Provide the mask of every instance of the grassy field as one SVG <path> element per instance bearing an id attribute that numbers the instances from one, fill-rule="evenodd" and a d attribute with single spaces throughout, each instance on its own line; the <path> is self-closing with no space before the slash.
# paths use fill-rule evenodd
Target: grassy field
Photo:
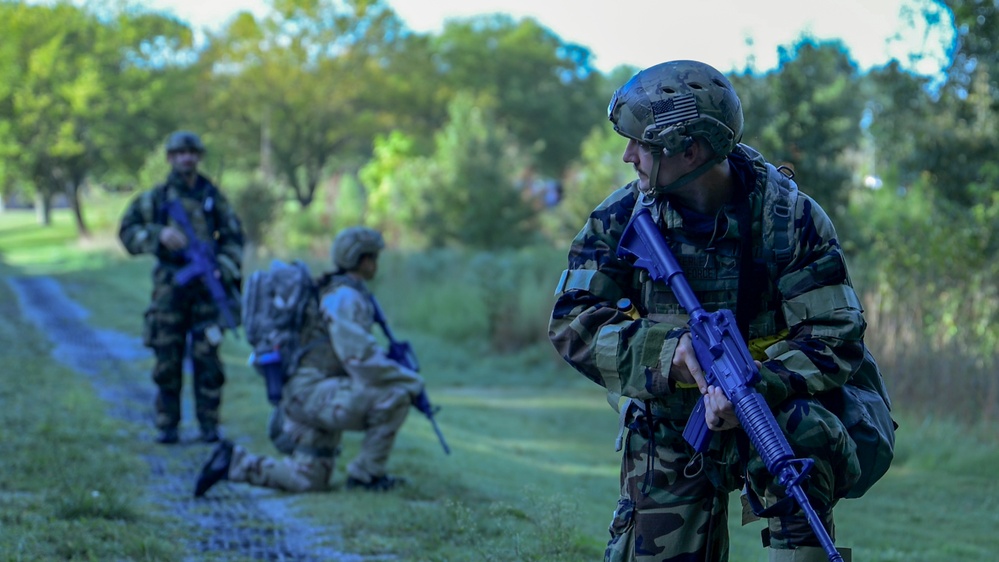
<path id="1" fill-rule="evenodd" d="M 362 554 L 395 554 L 402 560 L 580 561 L 600 559 L 617 493 L 618 455 L 612 450 L 617 418 L 598 388 L 560 362 L 546 341 L 501 355 L 490 351 L 489 337 L 457 333 L 460 317 L 481 309 L 473 287 L 441 273 L 446 267 L 428 268 L 414 277 L 396 274 L 414 258 L 389 254 L 377 288 L 390 319 L 398 319 L 397 335 L 411 341 L 419 356 L 432 401 L 443 407 L 437 418 L 454 454 L 445 457 L 428 423 L 414 410 L 401 433 L 389 469 L 408 478 L 411 485 L 387 495 L 336 492 L 296 496 L 294 505 L 318 528 L 343 535 L 345 550 Z M 151 477 L 141 459 L 152 431 L 109 420 L 87 380 L 50 360 L 47 338 L 21 319 L 9 286 L 0 281 L 0 398 L 0 560 L 170 560 L 170 545 L 186 538 L 184 523 L 156 508 L 143 481 Z M 854 560 L 926 562 L 990 560 L 999 548 L 999 487 L 992 475 L 999 458 L 993 431 L 978 429 L 973 433 L 946 420 L 923 418 L 915 407 L 898 404 L 898 459 L 889 474 L 862 499 L 845 501 L 837 510 L 838 544 L 854 548 Z M 38 228 L 31 213 L 0 213 L 0 276 L 46 274 L 59 280 L 69 296 L 89 310 L 93 325 L 136 335 L 149 292 L 149 259 L 124 257 L 108 233 L 77 244 L 68 214 L 56 211 L 53 227 Z M 268 411 L 260 378 L 245 366 L 246 343 L 230 337 L 222 349 L 229 373 L 223 403 L 224 432 L 259 452 L 273 452 L 264 432 Z M 732 496 L 732 561 L 766 561 L 758 540 L 761 522 L 739 527 L 737 497 Z M 563 263 L 550 263 L 555 278 L 542 271 L 514 292 L 522 301 L 511 305 L 547 315 L 545 300 Z M 348 434 L 333 484 L 342 486 L 345 464 L 357 449 L 360 435 Z"/>

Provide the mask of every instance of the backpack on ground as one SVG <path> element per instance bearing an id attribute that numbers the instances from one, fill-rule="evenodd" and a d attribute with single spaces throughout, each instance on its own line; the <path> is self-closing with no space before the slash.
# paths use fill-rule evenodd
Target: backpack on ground
<path id="1" fill-rule="evenodd" d="M 297 260 L 289 264 L 275 259 L 268 270 L 260 270 L 253 273 L 246 284 L 243 296 L 243 324 L 247 339 L 252 348 L 250 362 L 265 379 L 268 401 L 275 406 L 280 402 L 283 385 L 295 368 L 307 349 L 300 343 L 300 332 L 307 307 L 318 306 L 317 288 L 308 268 L 303 262 Z"/>

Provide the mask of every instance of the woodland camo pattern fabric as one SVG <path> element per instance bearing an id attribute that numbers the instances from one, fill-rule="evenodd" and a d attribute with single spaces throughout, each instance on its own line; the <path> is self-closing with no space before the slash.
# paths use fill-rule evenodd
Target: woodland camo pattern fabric
<path id="1" fill-rule="evenodd" d="M 174 273 L 186 264 L 181 252 L 170 252 L 159 243 L 160 232 L 168 225 L 180 228 L 169 217 L 166 210 L 167 202 L 176 199 L 182 203 L 195 234 L 202 240 L 213 240 L 223 284 L 234 298 L 230 298 L 230 309 L 238 319 L 238 307 L 244 238 L 241 224 L 226 198 L 203 176 L 199 175 L 193 187 L 188 186 L 180 175 L 171 172 L 167 182 L 141 194 L 126 209 L 119 231 L 120 240 L 131 255 L 150 254 L 158 258 L 154 268 L 151 303 L 144 315 L 144 343 L 154 351 L 156 361 L 152 377 L 158 389 L 155 405 L 157 428 L 176 428 L 181 420 L 181 398 L 184 356 L 189 352 L 193 368 L 193 387 L 196 416 L 202 429 L 214 429 L 218 425 L 222 386 L 225 382 L 224 369 L 217 353 L 222 339 L 218 308 L 201 280 L 194 280 L 182 287 L 174 285 Z"/>
<path id="2" fill-rule="evenodd" d="M 572 243 L 550 322 L 550 338 L 561 356 L 578 371 L 607 390 L 609 402 L 617 408 L 622 397 L 628 397 L 621 415 L 624 426 L 621 495 L 610 529 L 606 561 L 636 560 L 642 562 L 728 560 L 727 496 L 746 482 L 770 505 L 784 494 L 737 431 L 720 432 L 705 455 L 696 454 L 682 438 L 682 430 L 699 395 L 697 389 L 678 388 L 668 379 L 669 365 L 688 318 L 665 283 L 652 282 L 646 273 L 615 257 L 619 239 L 641 197 L 635 182 L 616 191 L 595 209 Z M 822 405 L 822 393 L 843 386 L 862 362 L 865 322 L 832 224 L 821 208 L 805 194 L 799 194 L 793 213 L 793 258 L 775 282 L 760 283 L 746 339 L 767 338 L 789 329 L 789 335 L 766 348 L 758 390 L 763 394 L 797 454 L 815 459 L 808 492 L 812 504 L 831 527 L 832 508 L 860 475 L 854 444 L 840 420 Z M 671 206 L 665 197 L 651 201 L 651 211 L 702 305 L 708 312 L 723 308 L 736 310 L 743 231 L 751 236 L 753 280 L 767 279 L 762 243 L 765 193 L 771 188 L 764 159 L 750 147 L 739 145 L 728 160 L 744 186 L 745 202 L 724 207 L 716 217 L 696 218 Z M 802 515 L 770 518 L 771 547 L 782 548 L 815 541 Z M 615 305 L 624 296 L 636 304 L 642 317 L 634 319 Z M 738 228 L 748 220 L 750 228 Z"/>

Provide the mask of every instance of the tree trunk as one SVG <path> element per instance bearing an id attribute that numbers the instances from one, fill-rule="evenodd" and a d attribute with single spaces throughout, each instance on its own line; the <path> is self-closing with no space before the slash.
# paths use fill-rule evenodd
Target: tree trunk
<path id="1" fill-rule="evenodd" d="M 307 165 L 306 166 L 306 188 L 307 192 L 306 197 L 310 204 L 315 200 L 315 194 L 319 181 L 320 169 Z"/>
<path id="2" fill-rule="evenodd" d="M 274 184 L 275 174 L 273 162 L 273 149 L 271 141 L 270 120 L 270 107 L 264 107 L 261 126 L 260 155 L 260 173 L 265 182 L 269 184 Z"/>
<path id="3" fill-rule="evenodd" d="M 35 208 L 38 224 L 42 226 L 51 226 L 51 203 L 50 196 L 39 191 L 36 191 L 35 196 Z"/>
<path id="4" fill-rule="evenodd" d="M 73 213 L 77 228 L 78 234 L 83 238 L 89 238 L 91 234 L 85 222 L 83 215 L 81 202 L 79 194 L 80 188 L 80 184 L 74 181 L 66 181 L 66 193 Z"/>

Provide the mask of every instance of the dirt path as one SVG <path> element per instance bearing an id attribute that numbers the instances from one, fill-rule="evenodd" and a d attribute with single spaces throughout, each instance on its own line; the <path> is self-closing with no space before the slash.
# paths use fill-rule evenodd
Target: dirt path
<path id="1" fill-rule="evenodd" d="M 150 468 L 149 494 L 169 512 L 191 526 L 191 539 L 179 547 L 178 555 L 186 560 L 201 560 L 206 552 L 220 560 L 316 561 L 352 562 L 373 559 L 339 552 L 334 548 L 320 546 L 320 538 L 327 546 L 336 529 L 314 528 L 294 515 L 291 496 L 224 482 L 214 488 L 211 494 L 201 499 L 192 498 L 193 484 L 202 464 L 210 454 L 211 446 L 195 442 L 196 434 L 186 435 L 182 432 L 182 443 L 177 446 L 156 448 L 146 459 Z M 152 435 L 154 389 L 145 368 L 136 363 L 150 356 L 138 339 L 127 335 L 93 328 L 87 324 L 87 311 L 69 298 L 55 279 L 44 277 L 12 277 L 7 279 L 17 296 L 23 316 L 38 327 L 54 343 L 53 358 L 87 377 L 108 406 L 108 415 L 138 426 L 137 435 Z M 184 403 L 185 411 L 191 411 L 190 404 Z"/>

